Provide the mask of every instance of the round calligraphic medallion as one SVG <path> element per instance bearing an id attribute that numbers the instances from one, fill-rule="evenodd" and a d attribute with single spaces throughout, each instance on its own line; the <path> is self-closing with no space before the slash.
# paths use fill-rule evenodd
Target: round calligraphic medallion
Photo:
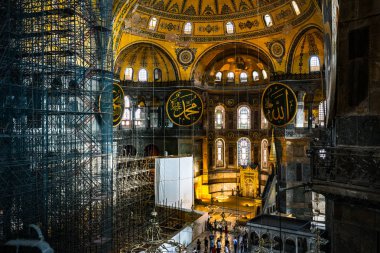
<path id="1" fill-rule="evenodd" d="M 123 116 L 124 110 L 124 92 L 122 88 L 122 87 L 117 84 L 114 84 L 113 87 L 113 125 L 114 127 L 120 124 L 121 121 Z"/>
<path id="2" fill-rule="evenodd" d="M 273 56 L 277 58 L 281 58 L 284 54 L 285 50 L 284 51 L 284 46 L 279 42 L 275 41 L 277 42 L 273 42 L 270 47 L 270 51 Z"/>
<path id="3" fill-rule="evenodd" d="M 183 49 L 178 52 L 178 60 L 182 65 L 187 66 L 191 64 L 194 60 L 194 55 L 192 51 L 188 49 Z"/>
<path id="4" fill-rule="evenodd" d="M 297 98 L 293 90 L 288 86 L 284 84 L 280 83 L 272 83 L 264 90 L 261 101 L 262 110 L 265 117 L 272 125 L 277 126 L 282 126 L 286 125 L 293 120 L 296 114 L 297 108 Z"/>
<path id="5" fill-rule="evenodd" d="M 175 124 L 179 126 L 190 126 L 196 123 L 201 119 L 203 112 L 203 103 L 202 99 L 199 94 L 191 90 L 187 89 L 181 89 L 172 93 L 168 99 L 166 103 L 166 111 L 167 115 L 171 121 Z"/>

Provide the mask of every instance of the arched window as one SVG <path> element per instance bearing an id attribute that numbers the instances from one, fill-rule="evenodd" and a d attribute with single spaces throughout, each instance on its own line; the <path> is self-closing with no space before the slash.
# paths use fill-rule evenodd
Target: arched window
<path id="1" fill-rule="evenodd" d="M 216 144 L 216 148 L 215 152 L 216 156 L 216 167 L 224 167 L 224 159 L 225 155 L 224 140 L 222 139 L 217 139 L 215 143 Z"/>
<path id="2" fill-rule="evenodd" d="M 133 69 L 130 67 L 129 67 L 125 69 L 125 80 L 129 80 L 129 81 L 133 80 Z"/>
<path id="3" fill-rule="evenodd" d="M 154 70 L 154 80 L 157 81 L 161 79 L 162 77 L 162 73 L 161 69 L 157 68 L 155 69 Z"/>
<path id="4" fill-rule="evenodd" d="M 262 70 L 263 79 L 267 79 L 268 77 L 267 72 L 264 70 Z"/>
<path id="5" fill-rule="evenodd" d="M 186 24 L 185 22 L 183 33 L 188 35 L 192 34 L 192 26 L 191 22 L 187 22 Z"/>
<path id="6" fill-rule="evenodd" d="M 268 14 L 267 13 L 264 17 L 264 20 L 267 27 L 271 27 L 273 24 L 273 22 L 271 16 Z"/>
<path id="7" fill-rule="evenodd" d="M 227 81 L 230 82 L 234 82 L 234 72 L 228 72 L 227 75 Z"/>
<path id="8" fill-rule="evenodd" d="M 297 16 L 298 15 L 300 14 L 300 10 L 297 3 L 295 2 L 297 1 L 292 1 L 292 5 L 293 9 Z"/>
<path id="9" fill-rule="evenodd" d="M 234 32 L 234 26 L 233 22 L 230 21 L 226 23 L 226 33 L 229 34 L 233 34 Z"/>
<path id="10" fill-rule="evenodd" d="M 149 22 L 149 24 L 148 28 L 151 30 L 155 30 L 157 25 L 157 18 L 153 17 L 152 17 Z"/>
<path id="11" fill-rule="evenodd" d="M 140 82 L 146 82 L 148 78 L 147 75 L 147 71 L 145 69 L 141 69 L 139 72 L 138 78 Z"/>
<path id="12" fill-rule="evenodd" d="M 145 127 L 146 115 L 145 111 L 145 107 L 141 107 L 136 109 L 135 114 L 134 123 L 136 128 L 143 128 Z"/>
<path id="13" fill-rule="evenodd" d="M 248 80 L 248 76 L 246 72 L 242 72 L 240 75 L 240 82 L 243 83 L 247 82 Z"/>
<path id="14" fill-rule="evenodd" d="M 238 129 L 250 129 L 250 109 L 247 107 L 249 106 L 242 106 L 238 108 Z"/>
<path id="15" fill-rule="evenodd" d="M 269 159 L 268 152 L 268 141 L 265 139 L 263 139 L 261 143 L 261 169 L 267 169 L 268 165 L 268 157 Z"/>
<path id="16" fill-rule="evenodd" d="M 224 129 L 225 115 L 225 111 L 223 106 L 219 105 L 215 107 L 215 129 Z"/>
<path id="17" fill-rule="evenodd" d="M 326 106 L 326 100 L 322 101 L 321 101 L 319 105 L 319 113 L 318 118 L 319 124 L 320 126 L 324 126 L 325 124 Z"/>
<path id="18" fill-rule="evenodd" d="M 124 112 L 121 123 L 122 127 L 129 128 L 131 127 L 131 107 L 130 109 L 131 105 L 130 98 L 129 96 L 125 96 L 124 99 Z"/>
<path id="19" fill-rule="evenodd" d="M 221 73 L 220 71 L 216 73 L 215 77 L 215 81 L 221 81 L 222 79 L 222 71 Z"/>
<path id="20" fill-rule="evenodd" d="M 309 63 L 310 65 L 310 72 L 319 72 L 320 70 L 320 64 L 319 57 L 317 56 L 311 56 Z"/>
<path id="21" fill-rule="evenodd" d="M 259 75 L 257 71 L 253 71 L 252 74 L 253 81 L 258 81 L 259 79 Z"/>
<path id="22" fill-rule="evenodd" d="M 246 166 L 250 164 L 250 150 L 251 144 L 249 139 L 245 137 L 239 139 L 237 144 L 238 150 L 238 166 Z"/>

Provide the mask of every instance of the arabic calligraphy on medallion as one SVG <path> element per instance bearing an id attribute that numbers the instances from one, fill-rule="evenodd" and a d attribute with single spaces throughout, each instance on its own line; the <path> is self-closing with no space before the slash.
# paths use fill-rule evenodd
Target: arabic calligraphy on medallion
<path id="1" fill-rule="evenodd" d="M 122 88 L 117 84 L 114 84 L 113 87 L 113 125 L 114 127 L 118 125 L 119 125 L 122 119 L 124 111 L 124 92 Z"/>
<path id="2" fill-rule="evenodd" d="M 203 102 L 200 96 L 195 92 L 191 90 L 187 89 L 181 89 L 172 93 L 166 103 L 166 112 L 170 120 L 175 124 L 181 126 L 190 126 L 196 123 L 201 119 L 203 111 Z"/>
<path id="3" fill-rule="evenodd" d="M 265 117 L 272 125 L 277 126 L 283 126 L 287 124 L 293 120 L 296 114 L 297 108 L 297 99 L 295 94 L 291 88 L 284 84 L 280 83 L 275 83 L 268 86 L 264 91 L 262 97 L 261 106 Z"/>

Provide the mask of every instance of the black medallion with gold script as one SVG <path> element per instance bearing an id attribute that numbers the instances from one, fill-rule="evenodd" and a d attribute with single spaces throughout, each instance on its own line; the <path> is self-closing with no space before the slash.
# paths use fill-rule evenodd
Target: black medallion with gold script
<path id="1" fill-rule="evenodd" d="M 121 121 L 123 116 L 124 110 L 124 92 L 122 88 L 118 84 L 114 84 L 113 87 L 113 125 L 114 127 L 120 124 Z"/>
<path id="2" fill-rule="evenodd" d="M 283 126 L 287 124 L 293 120 L 296 114 L 297 108 L 297 98 L 295 94 L 292 89 L 288 86 L 284 84 L 280 83 L 273 83 L 268 86 L 264 91 L 262 97 L 261 104 L 263 112 L 265 117 L 272 125 L 277 126 Z"/>
<path id="3" fill-rule="evenodd" d="M 175 124 L 179 126 L 190 126 L 196 123 L 201 119 L 203 111 L 203 102 L 200 96 L 195 92 L 191 90 L 187 89 L 181 89 L 172 93 L 166 103 L 166 112 L 170 120 Z"/>

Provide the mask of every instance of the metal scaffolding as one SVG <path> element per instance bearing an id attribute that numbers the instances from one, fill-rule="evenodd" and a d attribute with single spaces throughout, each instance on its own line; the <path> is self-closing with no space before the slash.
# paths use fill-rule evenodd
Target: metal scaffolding
<path id="1" fill-rule="evenodd" d="M 112 152 L 112 53 L 110 44 L 112 0 L 5 0 L 0 2 L 0 10 L 3 20 L 0 24 L 0 199 L 0 243 L 15 237 L 23 237 L 23 231 L 31 224 L 36 224 L 41 228 L 46 239 L 56 252 L 109 252 L 115 243 L 112 239 L 113 233 Z"/>

